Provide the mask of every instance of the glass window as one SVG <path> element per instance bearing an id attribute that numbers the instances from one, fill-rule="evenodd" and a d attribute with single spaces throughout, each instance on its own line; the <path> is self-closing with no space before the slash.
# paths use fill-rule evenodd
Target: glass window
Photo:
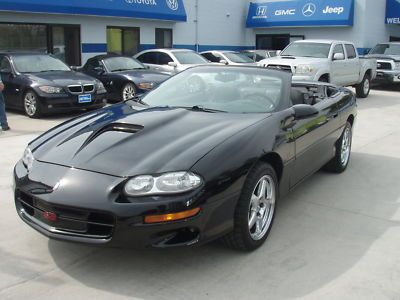
<path id="1" fill-rule="evenodd" d="M 120 55 L 133 55 L 138 52 L 139 48 L 140 39 L 139 34 L 139 29 L 137 28 L 107 27 L 107 52 Z"/>
<path id="2" fill-rule="evenodd" d="M 0 51 L 30 51 L 41 52 L 46 53 L 48 49 L 47 42 L 47 25 L 14 24 L 0 24 Z"/>
<path id="3" fill-rule="evenodd" d="M 188 64 L 205 64 L 209 62 L 203 57 L 197 53 L 193 51 L 175 51 L 177 52 L 173 52 L 173 53 L 178 61 L 183 65 Z"/>
<path id="4" fill-rule="evenodd" d="M 156 89 L 152 91 L 143 98 L 143 102 L 150 106 L 164 106 L 190 108 L 197 106 L 202 108 L 233 113 L 262 113 L 274 111 L 280 104 L 283 85 L 283 81 L 281 77 L 271 74 L 260 69 L 252 68 L 240 70 L 221 67 L 214 68 L 204 67 L 199 67 L 186 70 L 176 75 L 162 84 Z"/>
<path id="5" fill-rule="evenodd" d="M 252 63 L 253 61 L 254 60 L 250 58 L 242 53 L 236 52 L 224 52 L 225 56 L 231 61 L 235 63 Z"/>
<path id="6" fill-rule="evenodd" d="M 8 58 L 6 57 L 2 57 L 0 63 L 0 73 L 11 73 L 12 71 L 11 65 Z"/>
<path id="7" fill-rule="evenodd" d="M 115 72 L 131 70 L 140 69 L 144 69 L 145 67 L 138 61 L 132 58 L 128 57 L 115 57 L 111 58 L 104 59 L 104 63 L 106 67 L 109 72 Z"/>
<path id="8" fill-rule="evenodd" d="M 353 45 L 349 44 L 346 44 L 345 46 L 347 54 L 348 59 L 353 59 L 357 57 L 356 51 Z"/>
<path id="9" fill-rule="evenodd" d="M 21 73 L 33 73 L 55 71 L 70 71 L 69 67 L 64 63 L 60 60 L 54 57 L 47 55 L 17 55 L 12 58 L 15 66 L 16 70 Z"/>
<path id="10" fill-rule="evenodd" d="M 374 54 L 393 55 L 400 55 L 400 44 L 379 44 L 373 48 L 369 53 L 370 54 Z"/>
<path id="11" fill-rule="evenodd" d="M 211 62 L 217 63 L 221 61 L 220 60 L 221 58 L 216 56 L 209 52 L 201 54 L 201 55 Z"/>
<path id="12" fill-rule="evenodd" d="M 88 60 L 84 67 L 84 69 L 89 70 L 87 71 L 92 71 L 96 69 L 97 68 L 101 67 L 100 63 L 98 59 L 92 59 Z"/>
<path id="13" fill-rule="evenodd" d="M 169 62 L 173 62 L 173 60 L 168 54 L 159 52 L 158 54 L 157 52 L 157 64 L 160 65 L 168 65 Z"/>
<path id="14" fill-rule="evenodd" d="M 155 37 L 156 43 L 156 48 L 172 48 L 173 46 L 173 33 L 172 29 L 168 29 L 156 28 L 155 32 L 156 38 Z"/>
<path id="15" fill-rule="evenodd" d="M 344 55 L 345 55 L 343 46 L 340 44 L 338 44 L 334 47 L 333 54 L 340 53 Z"/>
<path id="16" fill-rule="evenodd" d="M 153 64 L 157 64 L 157 53 L 155 52 L 147 52 L 141 55 L 137 58 L 140 62 L 144 63 Z"/>
<path id="17" fill-rule="evenodd" d="M 299 43 L 292 43 L 279 55 L 284 56 L 309 57 L 320 58 L 328 58 L 331 47 L 331 44 L 323 43 L 322 43 L 297 42 Z"/>

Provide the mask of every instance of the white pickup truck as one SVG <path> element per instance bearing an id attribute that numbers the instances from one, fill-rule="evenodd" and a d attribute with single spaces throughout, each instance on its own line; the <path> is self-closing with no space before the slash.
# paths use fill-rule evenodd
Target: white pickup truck
<path id="1" fill-rule="evenodd" d="M 277 57 L 269 58 L 259 61 L 259 66 L 291 72 L 294 80 L 301 81 L 322 81 L 331 83 L 342 86 L 355 86 L 358 98 L 366 98 L 369 94 L 371 81 L 376 78 L 377 68 L 376 59 L 370 58 L 362 58 L 358 56 L 355 46 L 350 42 L 327 40 L 303 40 L 301 41 L 296 41 L 287 46 Z"/>

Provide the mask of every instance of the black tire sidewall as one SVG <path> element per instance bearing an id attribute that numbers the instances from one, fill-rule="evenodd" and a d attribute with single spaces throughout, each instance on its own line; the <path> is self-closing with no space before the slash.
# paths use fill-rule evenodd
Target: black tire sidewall
<path id="1" fill-rule="evenodd" d="M 361 98 L 365 98 L 368 97 L 369 94 L 371 89 L 371 81 L 368 75 L 366 74 L 363 79 L 362 81 L 358 86 L 357 84 L 356 91 L 357 97 Z M 368 79 L 369 83 L 369 89 L 367 93 L 364 92 L 364 87 L 365 83 Z"/>
<path id="2" fill-rule="evenodd" d="M 235 212 L 235 228 L 240 234 L 245 247 L 248 250 L 253 250 L 259 247 L 264 243 L 268 236 L 273 225 L 274 220 L 276 212 L 277 204 L 276 202 L 275 205 L 271 223 L 267 231 L 262 239 L 258 240 L 253 240 L 250 234 L 248 226 L 248 211 L 252 194 L 258 182 L 263 176 L 268 175 L 273 179 L 275 186 L 275 201 L 277 201 L 279 197 L 279 188 L 278 181 L 276 173 L 274 169 L 270 164 L 266 163 L 261 163 L 256 166 L 249 174 L 247 178 L 240 198 Z"/>

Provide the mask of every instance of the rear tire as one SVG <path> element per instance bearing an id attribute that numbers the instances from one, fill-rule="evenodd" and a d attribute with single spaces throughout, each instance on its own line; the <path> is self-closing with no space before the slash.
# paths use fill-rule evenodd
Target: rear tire
<path id="1" fill-rule="evenodd" d="M 258 165 L 251 171 L 246 180 L 235 210 L 234 219 L 234 227 L 233 231 L 222 238 L 222 240 L 228 247 L 239 250 L 246 251 L 251 251 L 256 249 L 264 243 L 272 227 L 276 209 L 276 201 L 278 198 L 278 182 L 276 173 L 274 169 L 270 164 L 263 163 Z"/>
<path id="2" fill-rule="evenodd" d="M 31 118 L 38 118 L 42 115 L 41 110 L 41 104 L 37 95 L 33 90 L 29 90 L 24 94 L 23 99 L 23 105 L 24 111 L 27 116 Z"/>
<path id="3" fill-rule="evenodd" d="M 340 138 L 336 144 L 336 149 L 334 158 L 323 168 L 326 170 L 335 173 L 343 173 L 347 168 L 348 164 L 350 160 L 351 153 L 352 139 L 352 126 L 350 122 L 347 122 L 344 130 Z"/>
<path id="4" fill-rule="evenodd" d="M 356 94 L 358 98 L 367 98 L 370 92 L 371 80 L 369 75 L 367 74 L 366 73 L 361 83 L 357 85 L 356 86 Z"/>

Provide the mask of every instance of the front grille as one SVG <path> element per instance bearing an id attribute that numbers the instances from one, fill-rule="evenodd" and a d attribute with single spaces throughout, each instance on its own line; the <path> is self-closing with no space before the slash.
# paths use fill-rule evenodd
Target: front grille
<path id="1" fill-rule="evenodd" d="M 390 62 L 386 62 L 378 61 L 377 64 L 377 69 L 382 70 L 392 70 L 392 64 Z"/>
<path id="2" fill-rule="evenodd" d="M 87 84 L 83 86 L 83 91 L 86 93 L 90 93 L 94 92 L 95 86 L 92 84 Z"/>
<path id="3" fill-rule="evenodd" d="M 285 65 L 281 65 L 271 64 L 266 66 L 268 67 L 266 68 L 277 70 L 279 70 L 292 73 L 292 71 L 291 66 Z"/>
<path id="4" fill-rule="evenodd" d="M 16 197 L 22 207 L 24 212 L 33 219 L 54 229 L 58 233 L 75 236 L 97 239 L 107 239 L 111 237 L 115 226 L 115 217 L 109 213 L 97 212 L 69 207 L 50 204 L 35 197 L 21 191 L 16 191 Z M 49 221 L 42 215 L 46 212 L 50 212 L 56 214 L 57 218 L 56 221 Z"/>
<path id="5" fill-rule="evenodd" d="M 67 87 L 69 88 L 68 89 L 70 93 L 75 94 L 81 94 L 83 92 L 83 88 L 82 85 L 71 85 Z"/>

